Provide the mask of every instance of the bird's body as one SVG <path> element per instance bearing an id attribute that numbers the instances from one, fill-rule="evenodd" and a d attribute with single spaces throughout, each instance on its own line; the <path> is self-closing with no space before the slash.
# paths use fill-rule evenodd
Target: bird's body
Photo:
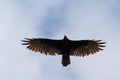
<path id="1" fill-rule="evenodd" d="M 83 57 L 90 54 L 93 54 L 99 51 L 100 50 L 104 50 L 100 48 L 102 47 L 106 47 L 103 45 L 102 44 L 106 43 L 104 42 L 99 42 L 102 40 L 79 40 L 77 41 L 73 40 L 69 40 L 65 35 L 64 38 L 60 40 L 47 39 L 41 38 L 35 38 L 31 39 L 25 38 L 27 40 L 21 40 L 24 42 L 23 45 L 28 45 L 27 48 L 33 51 L 43 53 L 47 55 L 54 55 L 59 54 L 57 55 L 62 55 L 62 62 L 63 66 L 66 66 L 70 64 L 70 56 L 81 56 Z"/>

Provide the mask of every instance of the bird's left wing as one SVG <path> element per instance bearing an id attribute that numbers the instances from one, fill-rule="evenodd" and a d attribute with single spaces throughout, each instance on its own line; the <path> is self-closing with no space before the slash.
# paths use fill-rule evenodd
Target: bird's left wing
<path id="1" fill-rule="evenodd" d="M 47 55 L 55 55 L 60 53 L 59 45 L 57 45 L 61 43 L 59 42 L 62 40 L 56 40 L 48 39 L 40 38 L 36 38 L 28 39 L 30 38 L 25 38 L 25 40 L 20 40 L 23 42 L 22 45 L 27 45 L 27 48 L 30 50 L 37 52 L 43 53 Z"/>
<path id="2" fill-rule="evenodd" d="M 71 51 L 70 55 L 77 56 L 82 56 L 83 57 L 90 54 L 93 54 L 100 51 L 100 50 L 104 50 L 101 48 L 106 46 L 102 45 L 106 43 L 105 42 L 101 42 L 101 40 L 81 40 L 79 41 L 71 41 Z"/>

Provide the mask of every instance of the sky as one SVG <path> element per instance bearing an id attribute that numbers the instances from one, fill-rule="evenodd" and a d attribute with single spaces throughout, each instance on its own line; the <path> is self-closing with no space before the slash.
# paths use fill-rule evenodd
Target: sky
<path id="1" fill-rule="evenodd" d="M 119 56 L 120 56 L 119 50 L 120 48 L 119 44 L 120 38 L 120 5 L 119 7 L 120 1 L 118 0 L 43 0 L 0 0 L 0 55 L 1 53 L 0 60 L 0 80 L 120 80 L 120 60 Z M 68 67 L 63 67 L 61 63 L 61 56 L 47 56 L 42 54 L 36 53 L 26 49 L 26 46 L 21 45 L 21 40 L 27 37 L 28 38 L 36 38 L 40 37 L 41 38 L 62 39 L 65 34 L 68 38 L 72 40 L 77 40 L 94 39 L 98 40 L 100 39 L 106 42 L 106 46 L 103 51 L 98 52 L 97 54 L 91 55 L 84 57 L 77 57 L 71 56 L 71 63 Z"/>

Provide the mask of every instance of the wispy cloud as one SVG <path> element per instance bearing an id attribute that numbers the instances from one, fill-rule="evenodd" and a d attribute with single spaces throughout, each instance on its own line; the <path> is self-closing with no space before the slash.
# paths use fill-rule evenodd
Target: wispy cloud
<path id="1" fill-rule="evenodd" d="M 16 1 L 1 1 L 0 4 L 0 23 L 1 21 L 0 28 L 0 38 L 1 36 L 0 42 L 1 46 L 0 47 L 1 51 L 0 62 L 1 66 L 0 71 L 0 79 L 3 80 L 27 80 L 25 79 L 34 80 L 38 80 L 42 79 L 47 80 L 59 80 L 63 79 L 76 80 L 106 80 L 104 79 L 113 80 L 118 80 L 120 79 L 119 74 L 120 74 L 119 67 L 120 67 L 119 60 L 119 40 L 120 42 L 119 31 L 120 26 L 119 19 L 120 15 L 119 14 L 119 8 L 120 8 L 118 0 L 111 0 L 107 1 L 101 0 L 91 0 L 93 1 L 85 0 L 76 0 L 72 1 L 72 0 L 67 1 L 57 0 L 43 0 L 45 1 L 37 0 L 20 0 Z M 62 67 L 61 62 L 61 56 L 55 56 L 57 57 L 41 55 L 33 53 L 32 55 L 31 51 L 25 49 L 25 47 L 20 45 L 22 43 L 19 41 L 25 37 L 49 37 L 62 38 L 65 34 L 71 39 L 102 39 L 107 42 L 106 44 L 107 46 L 104 51 L 102 51 L 97 54 L 82 58 L 78 57 L 71 57 L 71 65 L 70 65 L 66 68 Z"/>
<path id="2" fill-rule="evenodd" d="M 4 1 L 0 3 L 0 22 L 1 22 L 0 26 L 0 38 L 1 36 L 0 42 L 1 46 L 0 47 L 1 51 L 0 52 L 1 53 L 0 60 L 0 66 L 1 64 L 0 71 L 0 79 L 5 80 L 9 80 L 7 79 L 14 80 L 27 80 L 25 79 L 34 80 L 38 80 L 38 76 L 37 75 L 40 73 L 36 71 L 40 70 L 39 69 L 38 63 L 33 60 L 32 55 L 31 57 L 25 54 L 26 52 L 21 50 L 24 48 L 21 45 L 21 44 L 20 40 L 24 38 L 25 37 L 31 37 L 36 34 L 35 24 L 33 20 L 33 18 L 37 16 L 38 15 L 34 15 L 31 17 L 32 16 L 28 14 L 27 16 L 26 12 L 28 11 L 24 12 L 24 7 L 22 7 L 19 3 L 15 2 L 7 1 L 8 2 Z M 32 76 L 33 75 L 34 75 L 36 76 Z M 31 61 L 28 61 L 29 60 Z M 32 77 L 29 77 L 30 76 Z"/>

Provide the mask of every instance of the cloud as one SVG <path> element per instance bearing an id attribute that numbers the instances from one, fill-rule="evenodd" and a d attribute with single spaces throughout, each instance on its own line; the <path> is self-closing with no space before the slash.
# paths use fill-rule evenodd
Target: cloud
<path id="1" fill-rule="evenodd" d="M 0 30 L 1 37 L 0 44 L 1 44 L 0 49 L 1 49 L 0 54 L 1 52 L 0 61 L 1 66 L 0 71 L 0 79 L 6 80 L 10 79 L 11 80 L 19 80 L 24 79 L 26 78 L 26 74 L 28 74 L 27 79 L 29 79 L 31 80 L 36 78 L 34 77 L 30 79 L 29 76 L 35 74 L 37 75 L 38 73 L 37 74 L 38 67 L 31 64 L 38 64 L 31 60 L 30 59 L 32 58 L 27 55 L 24 54 L 26 53 L 21 51 L 23 50 L 22 48 L 20 40 L 24 38 L 26 36 L 32 36 L 34 35 L 36 31 L 34 27 L 32 26 L 34 25 L 32 21 L 31 22 L 29 18 L 28 21 L 25 16 L 22 14 L 25 13 L 21 11 L 22 9 L 22 7 L 21 7 L 15 3 L 11 2 L 7 1 L 9 2 L 4 2 L 0 3 L 1 7 L 0 8 L 1 15 L 0 22 L 1 22 L 0 27 L 1 25 Z M 32 62 L 30 62 L 26 60 L 30 60 Z M 32 32 L 34 33 L 31 33 Z"/>
<path id="2" fill-rule="evenodd" d="M 25 79 L 34 80 L 38 80 L 42 79 L 47 80 L 57 80 L 65 79 L 74 80 L 72 79 L 79 80 L 102 80 L 107 79 L 111 80 L 116 79 L 114 80 L 119 80 L 120 78 L 118 74 L 120 74 L 119 67 L 120 67 L 119 60 L 119 40 L 120 42 L 119 33 L 119 24 L 120 26 L 119 19 L 119 1 L 115 0 L 109 0 L 108 2 L 103 0 L 91 0 L 93 1 L 85 0 L 76 0 L 72 1 L 72 0 L 67 1 L 57 0 L 44 0 L 46 1 L 37 0 L 31 1 L 33 0 L 19 0 L 17 1 L 1 1 L 0 4 L 0 13 L 1 11 L 0 18 L 1 16 L 0 21 L 1 22 L 0 26 L 0 38 L 1 36 L 0 42 L 1 46 L 0 47 L 1 51 L 0 62 L 1 66 L 0 71 L 0 79 L 3 80 L 9 80 L 7 79 L 14 80 L 27 80 Z M 83 58 L 77 57 L 71 57 L 71 65 L 70 65 L 66 68 L 62 67 L 61 62 L 61 56 L 57 56 L 55 57 L 51 56 L 47 56 L 33 53 L 30 51 L 25 49 L 25 46 L 21 46 L 21 44 L 20 40 L 24 38 L 25 37 L 37 37 L 62 38 L 65 34 L 71 39 L 101 39 L 107 42 L 106 44 L 107 46 L 104 51 L 102 51 L 94 55 L 91 55 Z"/>

